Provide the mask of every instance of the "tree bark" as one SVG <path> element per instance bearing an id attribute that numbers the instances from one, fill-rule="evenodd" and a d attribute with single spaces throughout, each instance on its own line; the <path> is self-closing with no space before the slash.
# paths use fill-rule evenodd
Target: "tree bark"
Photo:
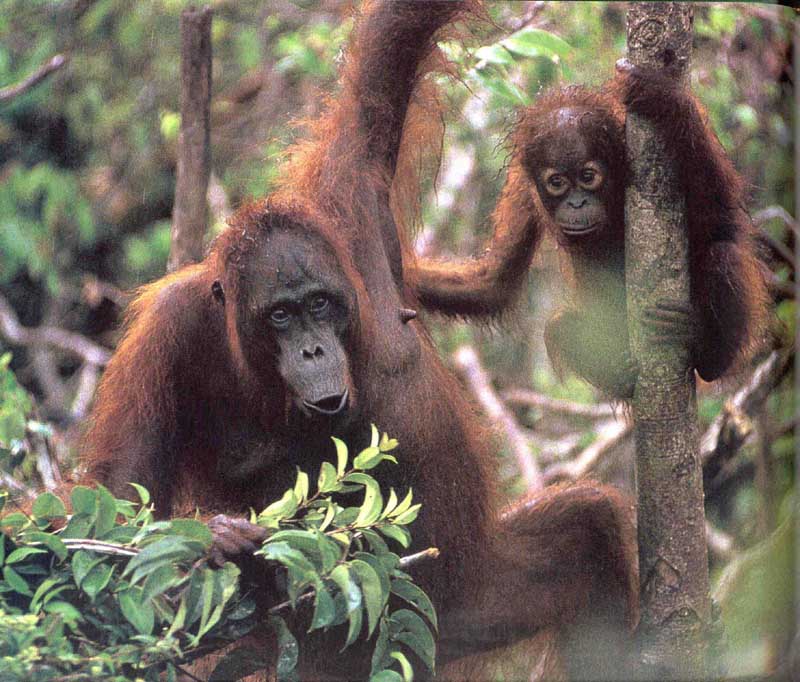
<path id="1" fill-rule="evenodd" d="M 171 272 L 185 264 L 200 261 L 203 256 L 203 243 L 207 228 L 207 205 L 206 196 L 210 170 L 210 107 L 212 64 L 211 31 L 212 10 L 207 6 L 200 9 L 188 8 L 181 13 L 181 123 L 178 147 L 177 174 L 171 236 L 171 246 L 167 269 Z"/>
<path id="2" fill-rule="evenodd" d="M 639 676 L 648 679 L 700 679 L 707 676 L 707 634 L 710 621 L 710 601 L 701 464 L 698 455 L 698 434 L 694 376 L 688 347 L 653 343 L 642 333 L 641 312 L 663 298 L 688 305 L 690 301 L 685 199 L 679 190 L 676 173 L 668 158 L 668 140 L 660 139 L 648 121 L 630 114 L 626 123 L 626 143 L 632 178 L 626 194 L 626 276 L 631 342 L 640 370 L 632 406 L 635 423 L 637 492 L 642 611 L 639 632 Z M 658 68 L 677 66 L 685 81 L 688 73 L 692 36 L 692 10 L 687 3 L 631 3 L 628 12 L 628 60 L 634 64 Z"/>

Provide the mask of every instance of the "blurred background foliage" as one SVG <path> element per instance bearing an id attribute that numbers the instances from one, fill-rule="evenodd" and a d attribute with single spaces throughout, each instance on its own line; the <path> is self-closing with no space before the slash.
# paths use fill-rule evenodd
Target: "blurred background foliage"
<path id="1" fill-rule="evenodd" d="M 129 290 L 164 273 L 167 256 L 179 121 L 179 16 L 184 0 L 5 0 L 0 6 L 0 87 L 20 81 L 57 52 L 69 55 L 68 65 L 25 94 L 0 105 L 0 316 L 11 314 L 21 325 L 70 331 L 104 347 L 113 349 Z M 477 254 L 490 228 L 489 217 L 502 183 L 507 151 L 504 142 L 518 108 L 544 88 L 575 81 L 595 86 L 611 76 L 625 49 L 625 4 L 609 2 L 491 2 L 492 25 L 482 26 L 471 41 L 442 46 L 459 67 L 459 79 L 443 82 L 448 121 L 440 170 L 426 181 L 416 248 L 427 255 Z M 349 4 L 335 0 L 214 0 L 211 207 L 217 232 L 231 210 L 272 187 L 285 145 L 300 132 L 292 120 L 315 115 L 334 86 L 338 60 L 352 24 Z M 792 121 L 791 10 L 766 4 L 696 3 L 692 84 L 725 148 L 753 188 L 748 203 L 753 216 L 764 210 L 764 253 L 774 278 L 777 309 L 776 346 L 790 347 L 795 337 L 794 267 L 779 251 L 794 248 L 794 238 L 779 209 L 795 217 Z M 727 554 L 712 554 L 715 582 L 723 573 L 725 588 L 743 582 L 731 604 L 732 672 L 755 672 L 772 668 L 786 648 L 791 619 L 791 533 L 783 531 L 793 508 L 795 411 L 791 376 L 784 377 L 754 421 L 753 435 L 707 486 L 708 515 L 734 548 Z M 3 486 L 37 485 L 35 466 L 20 466 L 19 452 L 45 449 L 64 473 L 73 468 L 77 437 L 102 363 L 82 363 L 80 355 L 31 343 L 11 343 L 6 324 L 1 344 L 0 377 L 0 467 L 6 470 Z M 547 243 L 536 258 L 521 310 L 497 328 L 427 319 L 445 357 L 464 344 L 474 346 L 499 393 L 519 386 L 578 404 L 598 401 L 594 389 L 572 376 L 559 382 L 548 363 L 541 338 L 545 320 L 565 293 L 556 248 Z M 567 454 L 581 451 L 600 436 L 590 423 L 549 421 L 542 409 L 514 407 L 535 456 L 559 459 L 552 445 L 573 438 Z M 760 580 L 758 555 L 743 575 L 731 577 L 731 560 L 767 537 L 777 549 L 766 553 L 772 577 Z M 700 387 L 701 429 L 717 417 L 736 383 L 723 388 Z M 632 485 L 629 438 L 598 474 L 626 486 Z M 499 458 L 511 494 L 523 488 L 512 457 Z"/>

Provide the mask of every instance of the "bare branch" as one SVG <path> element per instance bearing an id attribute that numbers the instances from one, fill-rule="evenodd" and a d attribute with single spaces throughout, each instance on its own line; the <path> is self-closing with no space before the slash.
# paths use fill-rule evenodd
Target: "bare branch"
<path id="1" fill-rule="evenodd" d="M 800 239 L 800 226 L 786 209 L 781 206 L 776 205 L 767 207 L 753 215 L 753 223 L 760 225 L 772 219 L 778 219 L 782 221 L 784 225 L 793 231 L 796 239 Z"/>
<path id="2" fill-rule="evenodd" d="M 0 294 L 0 333 L 9 343 L 25 346 L 50 346 L 80 357 L 86 362 L 98 366 L 104 366 L 108 361 L 111 355 L 110 351 L 96 344 L 90 340 L 79 334 L 51 326 L 33 328 L 21 326 L 15 312 L 6 299 Z"/>
<path id="3" fill-rule="evenodd" d="M 700 447 L 700 458 L 704 466 L 718 457 L 728 459 L 745 441 L 752 431 L 751 419 L 761 407 L 772 390 L 777 386 L 793 365 L 794 353 L 773 351 L 763 362 L 758 365 L 747 381 L 726 403 L 721 413 L 715 418 L 702 437 Z"/>
<path id="4" fill-rule="evenodd" d="M 185 264 L 201 261 L 203 253 L 203 243 L 207 228 L 207 192 L 210 170 L 210 109 L 212 60 L 211 33 L 212 10 L 207 6 L 200 9 L 186 8 L 181 15 L 181 124 L 178 148 L 178 162 L 168 271 L 173 271 Z"/>
<path id="5" fill-rule="evenodd" d="M 615 413 L 614 406 L 609 403 L 604 403 L 593 405 L 582 404 L 566 400 L 553 398 L 528 389 L 516 388 L 502 392 L 501 397 L 505 402 L 516 405 L 536 408 L 545 411 L 564 415 L 596 419 L 612 417 Z"/>
<path id="6" fill-rule="evenodd" d="M 58 54 L 53 57 L 32 74 L 23 80 L 16 84 L 0 89 L 0 103 L 9 101 L 27 92 L 44 80 L 52 74 L 62 68 L 70 59 L 67 55 Z"/>
<path id="7" fill-rule="evenodd" d="M 501 427 L 507 444 L 511 452 L 515 457 L 528 489 L 534 491 L 543 488 L 542 476 L 528 442 L 512 414 L 507 410 L 493 389 L 488 376 L 482 366 L 474 349 L 468 346 L 462 346 L 455 352 L 453 357 L 456 366 L 466 380 L 474 395 L 489 417 L 491 421 Z"/>
<path id="8" fill-rule="evenodd" d="M 709 551 L 719 560 L 724 561 L 729 561 L 734 558 L 736 551 L 735 542 L 732 536 L 717 528 L 706 520 L 705 532 L 706 530 L 706 539 Z"/>
<path id="9" fill-rule="evenodd" d="M 565 462 L 558 462 L 548 467 L 543 474 L 547 484 L 562 480 L 576 480 L 583 477 L 596 468 L 603 458 L 632 434 L 633 423 L 621 418 L 605 422 L 598 427 L 596 440 L 574 458 Z"/>

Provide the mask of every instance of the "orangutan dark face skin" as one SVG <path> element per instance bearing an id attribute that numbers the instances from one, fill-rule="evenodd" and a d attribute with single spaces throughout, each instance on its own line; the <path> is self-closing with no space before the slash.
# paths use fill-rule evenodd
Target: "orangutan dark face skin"
<path id="1" fill-rule="evenodd" d="M 310 418 L 342 416 L 351 404 L 353 393 L 348 358 L 350 332 L 357 315 L 355 294 L 341 270 L 334 254 L 322 240 L 300 231 L 276 230 L 258 246 L 248 260 L 241 299 L 236 307 L 238 333 L 244 356 L 252 368 L 277 365 L 278 371 L 296 408 Z"/>
<path id="2" fill-rule="evenodd" d="M 609 223 L 608 192 L 610 184 L 609 165 L 589 143 L 576 124 L 582 113 L 567 108 L 556 112 L 557 123 L 548 142 L 540 146 L 539 153 L 533 156 L 533 165 L 529 172 L 542 203 L 550 215 L 556 228 L 558 240 L 571 242 L 603 232 Z"/>

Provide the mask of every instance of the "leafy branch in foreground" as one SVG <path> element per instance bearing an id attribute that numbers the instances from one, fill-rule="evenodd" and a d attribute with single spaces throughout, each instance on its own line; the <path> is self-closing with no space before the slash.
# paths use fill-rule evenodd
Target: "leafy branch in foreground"
<path id="1" fill-rule="evenodd" d="M 35 499 L 30 515 L 15 511 L 0 519 L 7 534 L 0 536 L 0 679 L 12 681 L 81 680 L 175 680 L 182 665 L 238 639 L 262 622 L 234 563 L 217 568 L 207 560 L 214 538 L 206 525 L 197 519 L 155 521 L 148 491 L 135 484 L 141 502 L 116 499 L 106 488 L 75 487 L 70 494 L 71 514 L 58 496 L 46 492 Z M 251 520 L 271 530 L 257 554 L 285 569 L 287 600 L 270 608 L 269 625 L 275 629 L 278 641 L 277 671 L 280 680 L 295 680 L 300 645 L 284 619 L 285 611 L 314 600 L 309 632 L 348 623 L 343 647 L 376 634 L 370 677 L 376 682 L 410 681 L 414 675 L 407 653 L 412 651 L 429 669 L 434 669 L 436 614 L 428 597 L 402 569 L 418 555 L 402 559 L 388 548 L 387 540 L 407 549 L 411 540 L 407 527 L 420 511 L 409 492 L 401 501 L 391 489 L 385 504 L 377 481 L 365 472 L 395 456 L 388 454 L 398 443 L 373 427 L 372 443 L 349 463 L 347 446 L 335 439 L 338 464 L 322 463 L 316 492 L 310 493 L 308 475 L 299 470 L 294 487 Z M 237 680 L 270 663 L 262 653 L 236 648 L 221 660 L 209 681 Z M 343 506 L 332 497 L 364 491 L 361 506 Z M 390 596 L 407 603 L 410 608 L 390 609 Z M 0 494 L 0 512 L 6 498 Z"/>

